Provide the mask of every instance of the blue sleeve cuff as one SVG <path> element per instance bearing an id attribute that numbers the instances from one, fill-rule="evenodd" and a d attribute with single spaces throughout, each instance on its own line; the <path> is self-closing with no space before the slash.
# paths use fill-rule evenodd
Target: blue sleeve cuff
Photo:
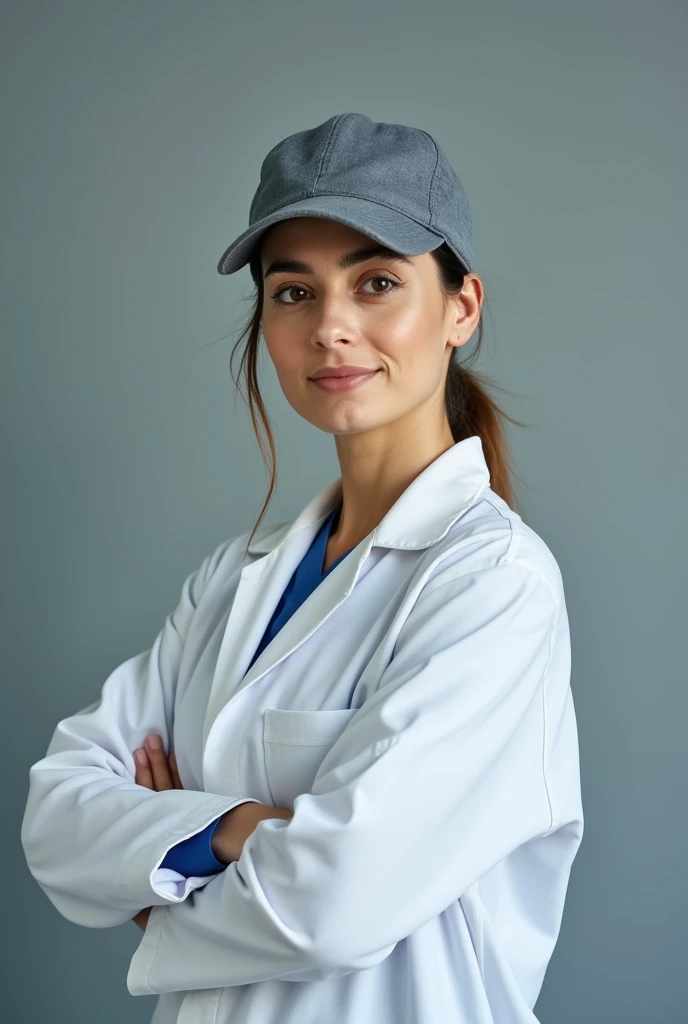
<path id="1" fill-rule="evenodd" d="M 225 869 L 228 865 L 219 861 L 212 852 L 211 843 L 211 838 L 215 829 L 221 820 L 222 815 L 213 821 L 200 832 L 178 843 L 168 851 L 159 867 L 172 869 L 187 877 L 215 874 Z"/>

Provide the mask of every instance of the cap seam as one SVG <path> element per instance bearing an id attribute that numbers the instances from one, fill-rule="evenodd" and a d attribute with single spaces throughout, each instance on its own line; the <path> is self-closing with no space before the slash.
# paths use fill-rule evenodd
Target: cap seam
<path id="1" fill-rule="evenodd" d="M 321 177 L 328 173 L 325 167 L 326 161 L 329 167 L 329 159 L 334 148 L 335 136 L 338 132 L 340 123 L 346 115 L 340 113 L 334 121 L 331 127 L 327 140 L 326 140 L 318 172 L 311 190 L 310 197 L 314 197 L 316 188 Z"/>
<path id="2" fill-rule="evenodd" d="M 429 219 L 431 226 L 434 222 L 433 211 L 433 190 L 439 164 L 439 149 L 435 140 L 430 134 L 422 129 L 418 129 L 430 139 L 435 151 L 435 166 L 434 166 L 431 178 L 429 192 Z"/>

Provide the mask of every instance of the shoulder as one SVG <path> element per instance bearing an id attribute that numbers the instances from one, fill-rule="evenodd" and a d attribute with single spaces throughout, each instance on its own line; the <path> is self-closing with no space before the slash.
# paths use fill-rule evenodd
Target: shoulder
<path id="1" fill-rule="evenodd" d="M 438 586 L 467 574 L 504 567 L 523 568 L 523 574 L 536 573 L 549 588 L 556 604 L 563 603 L 564 593 L 561 571 L 553 552 L 543 538 L 531 527 L 497 494 L 488 486 L 481 493 L 478 498 L 452 525 L 443 538 L 434 545 L 432 551 L 434 566 L 424 588 L 426 593 Z"/>

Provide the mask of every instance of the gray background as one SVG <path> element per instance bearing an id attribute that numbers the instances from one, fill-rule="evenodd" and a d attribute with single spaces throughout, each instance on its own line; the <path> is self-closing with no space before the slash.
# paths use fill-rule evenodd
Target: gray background
<path id="1" fill-rule="evenodd" d="M 438 138 L 466 187 L 475 215 L 476 257 L 488 299 L 487 348 L 475 368 L 493 374 L 509 394 L 496 396 L 527 428 L 509 428 L 524 517 L 551 546 L 563 572 L 570 618 L 586 831 L 571 877 L 563 926 L 535 1012 L 547 1024 L 671 1024 L 688 1019 L 686 976 L 685 663 L 686 385 L 686 5 L 679 2 L 457 3 L 235 4 L 227 2 L 22 2 L 3 4 L 2 479 L 4 817 L 2 1017 L 9 1022 L 80 1024 L 149 1021 L 155 998 L 128 996 L 124 978 L 140 934 L 135 925 L 94 931 L 63 920 L 29 875 L 18 841 L 31 764 L 43 755 L 57 721 L 94 700 L 113 667 L 149 646 L 178 597 L 182 581 L 220 541 L 252 526 L 267 490 L 266 477 L 244 404 L 229 377 L 229 354 L 251 290 L 248 270 L 223 279 L 214 268 L 226 245 L 245 228 L 261 160 L 281 138 L 349 110 L 426 129 Z M 266 355 L 261 376 L 279 451 L 278 489 L 264 522 L 289 518 L 339 472 L 333 439 L 300 419 L 286 403 Z"/>

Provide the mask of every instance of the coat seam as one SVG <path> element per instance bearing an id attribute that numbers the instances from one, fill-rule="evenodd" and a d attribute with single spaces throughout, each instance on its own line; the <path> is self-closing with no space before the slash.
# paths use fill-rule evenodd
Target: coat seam
<path id="1" fill-rule="evenodd" d="M 554 827 L 554 816 L 553 803 L 547 775 L 547 750 L 548 728 L 548 718 L 546 706 L 546 691 L 553 651 L 555 634 L 560 615 L 560 607 L 555 600 L 555 614 L 551 629 L 548 656 L 543 674 L 541 699 L 542 703 L 543 732 L 542 743 L 542 773 L 549 810 L 550 818 L 550 824 L 547 830 L 542 833 L 542 837 L 549 835 Z"/>
<path id="2" fill-rule="evenodd" d="M 148 989 L 150 994 L 155 994 L 150 982 L 152 970 L 158 955 L 162 929 L 162 923 L 160 920 L 157 925 L 157 932 L 155 945 L 146 974 L 145 984 Z M 158 909 L 166 909 L 165 907 L 161 907 Z"/>

